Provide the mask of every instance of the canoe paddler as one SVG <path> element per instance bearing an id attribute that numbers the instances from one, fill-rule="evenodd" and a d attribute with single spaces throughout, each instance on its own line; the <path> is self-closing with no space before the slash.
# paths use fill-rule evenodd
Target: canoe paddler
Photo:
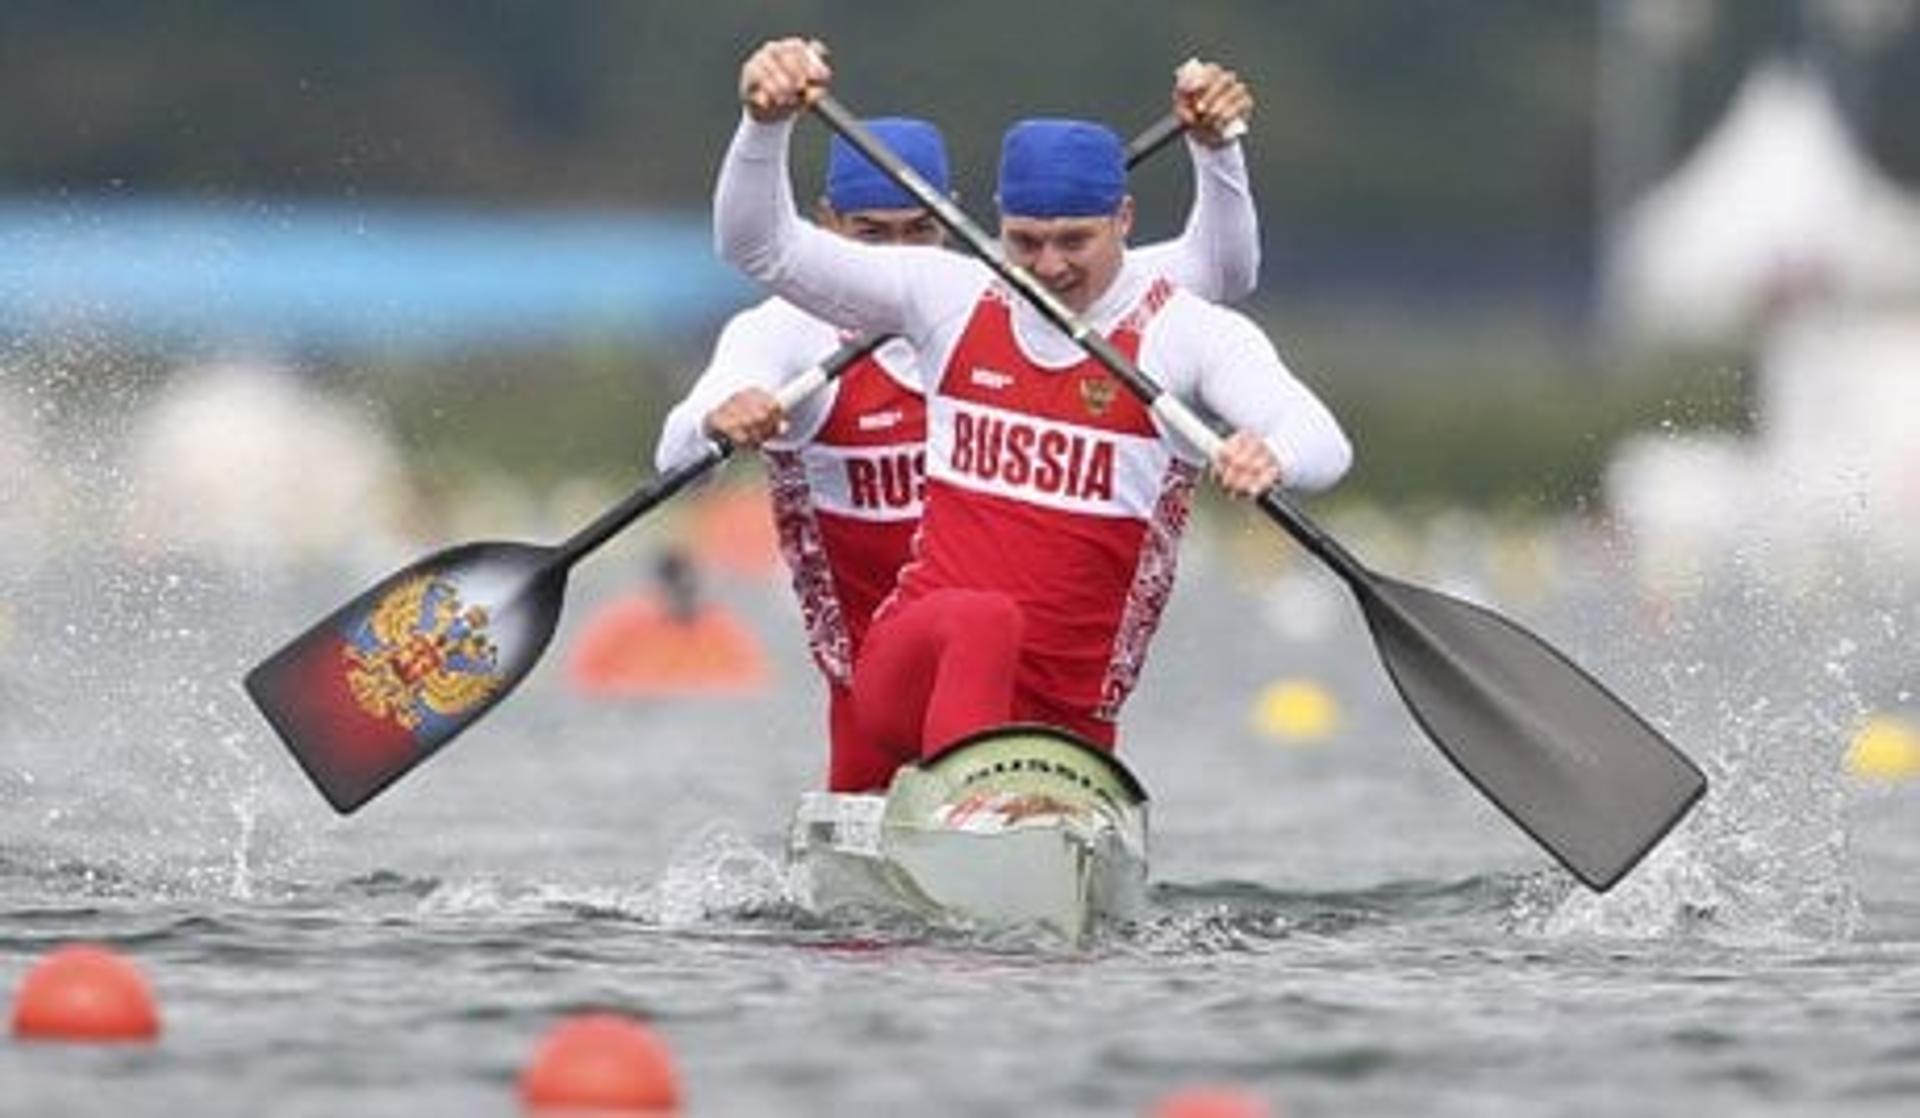
<path id="1" fill-rule="evenodd" d="M 801 310 L 856 331 L 902 335 L 912 344 L 927 411 L 926 478 L 920 528 L 895 590 L 880 606 L 852 667 L 852 733 L 835 743 L 835 767 L 875 787 L 899 764 L 927 757 L 982 729 L 1017 720 L 1060 726 L 1109 749 L 1173 582 L 1177 548 L 1197 478 L 1209 466 L 1221 487 L 1238 496 L 1254 496 L 1277 482 L 1312 491 L 1332 485 L 1350 465 L 1350 446 L 1331 413 L 1289 370 L 1251 320 L 1207 301 L 1124 245 L 1134 219 L 1120 140 L 1101 124 L 1067 119 L 1022 120 L 1004 136 L 998 179 L 1002 251 L 1180 398 L 1222 417 L 1234 430 L 1211 463 L 1167 431 L 1128 391 L 977 261 L 935 248 L 869 246 L 810 226 L 796 217 L 786 160 L 793 121 L 811 89 L 829 84 L 831 69 L 803 40 L 765 43 L 743 65 L 739 89 L 746 109 L 721 169 L 716 201 L 716 240 L 723 256 Z"/>
<path id="2" fill-rule="evenodd" d="M 786 414 L 771 393 L 839 347 L 849 332 L 777 295 L 728 321 L 705 370 L 665 423 L 655 458 L 663 471 L 697 456 L 708 433 L 720 433 L 737 445 L 760 447 L 769 466 L 775 521 L 815 661 L 828 685 L 831 750 L 827 785 L 835 792 L 883 788 L 896 763 L 864 745 L 853 724 L 850 683 L 876 607 L 892 592 L 919 525 L 925 480 L 923 373 L 908 342 L 892 341 Z M 1258 271 L 1258 229 L 1242 150 L 1227 130 L 1252 112 L 1252 95 L 1236 73 L 1215 63 L 1195 60 L 1177 70 L 1171 99 L 1184 124 L 1195 172 L 1195 201 L 1186 227 L 1177 239 L 1138 250 L 1138 266 L 1145 272 L 1214 298 L 1238 299 L 1252 291 Z M 844 141 L 835 137 L 829 149 L 824 189 L 814 211 L 816 229 L 862 246 L 908 246 L 925 253 L 944 242 L 944 232 L 928 211 Z M 865 123 L 937 190 L 950 193 L 949 165 L 941 133 L 927 121 L 899 117 Z"/>

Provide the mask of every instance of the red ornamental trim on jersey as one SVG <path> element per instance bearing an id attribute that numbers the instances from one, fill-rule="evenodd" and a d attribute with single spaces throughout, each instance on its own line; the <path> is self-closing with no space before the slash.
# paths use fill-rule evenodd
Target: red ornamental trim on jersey
<path id="1" fill-rule="evenodd" d="M 762 448 L 769 466 L 770 495 L 781 552 L 789 568 L 812 656 L 828 679 L 844 685 L 851 680 L 852 659 L 851 642 L 839 599 L 834 587 L 826 547 L 814 512 L 815 506 L 806 467 L 797 451 Z"/>
<path id="2" fill-rule="evenodd" d="M 1136 684 L 1150 643 L 1172 591 L 1177 571 L 1179 543 L 1188 523 L 1199 468 L 1176 458 L 1169 465 L 1159 501 L 1148 524 L 1139 559 L 1116 634 L 1095 717 L 1108 722 L 1117 721 L 1119 711 Z"/>
<path id="3" fill-rule="evenodd" d="M 1178 288 L 1163 277 L 1156 280 L 1137 304 L 1112 332 L 1116 334 L 1122 333 L 1141 334 L 1148 323 L 1172 297 Z"/>

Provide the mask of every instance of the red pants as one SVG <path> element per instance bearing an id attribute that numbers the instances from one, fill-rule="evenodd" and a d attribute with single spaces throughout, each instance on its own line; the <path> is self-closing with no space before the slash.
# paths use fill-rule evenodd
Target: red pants
<path id="1" fill-rule="evenodd" d="M 854 721 L 852 694 L 847 687 L 828 682 L 830 748 L 828 789 L 837 792 L 856 792 L 884 788 L 891 772 L 876 777 L 876 769 L 868 752 L 864 749 Z"/>
<path id="2" fill-rule="evenodd" d="M 949 588 L 931 592 L 879 618 L 867 634 L 855 666 L 849 703 L 835 695 L 830 786 L 835 792 L 883 790 L 899 765 L 938 755 L 948 747 L 983 730 L 1013 722 L 1038 722 L 1062 727 L 1110 748 L 1115 728 L 1084 711 L 1020 684 L 1020 657 L 1025 620 L 1018 604 L 1006 594 Z"/>

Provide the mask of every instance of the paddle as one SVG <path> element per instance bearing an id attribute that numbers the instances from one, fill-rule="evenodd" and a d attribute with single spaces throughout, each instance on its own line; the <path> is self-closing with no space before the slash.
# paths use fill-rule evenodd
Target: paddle
<path id="1" fill-rule="evenodd" d="M 1584 883 L 1603 892 L 1630 870 L 1704 794 L 1706 782 L 1699 769 L 1604 686 L 1538 637 L 1489 609 L 1373 572 L 1294 506 L 1277 486 L 1258 497 L 1258 508 L 1346 581 L 1363 611 L 1380 657 L 1407 706 L 1434 743 L 1471 782 Z M 937 193 L 824 91 L 811 102 L 813 112 L 929 209 L 973 253 L 1132 391 L 1164 422 L 1211 459 L 1223 440 L 1205 421 L 1160 386 L 1023 270 L 1007 262 L 999 249 L 951 200 Z"/>
<path id="2" fill-rule="evenodd" d="M 556 628 L 570 568 L 627 526 L 727 460 L 735 448 L 723 437 L 711 436 L 700 456 L 652 479 L 556 547 L 507 542 L 472 543 L 443 550 L 390 575 L 284 646 L 249 672 L 244 683 L 250 696 L 330 804 L 343 814 L 353 811 L 459 734 L 506 696 L 534 666 Z M 788 409 L 885 342 L 878 337 L 853 340 L 779 389 L 775 397 Z"/>
<path id="3" fill-rule="evenodd" d="M 1130 169 L 1138 165 L 1141 161 L 1162 149 L 1187 128 L 1176 113 L 1169 113 L 1132 139 L 1125 149 L 1126 166 Z M 1225 137 L 1230 140 L 1237 140 L 1245 135 L 1247 126 L 1244 120 L 1236 119 L 1228 123 L 1222 130 Z"/>
<path id="4" fill-rule="evenodd" d="M 554 634 L 571 566 L 637 519 L 729 459 L 734 447 L 714 437 L 699 457 L 651 480 L 557 547 L 507 542 L 472 543 L 440 551 L 387 577 L 278 650 L 246 674 L 246 691 L 327 801 L 341 814 L 351 813 L 442 747 L 495 706 L 530 672 Z M 775 393 L 788 410 L 884 342 L 885 338 L 851 341 Z M 1130 150 L 1129 166 L 1165 146 L 1182 128 L 1171 113 L 1143 133 Z"/>

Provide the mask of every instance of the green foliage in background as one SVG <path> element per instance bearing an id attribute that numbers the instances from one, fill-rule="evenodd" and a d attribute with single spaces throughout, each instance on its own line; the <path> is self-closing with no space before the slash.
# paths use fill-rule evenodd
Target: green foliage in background
<path id="1" fill-rule="evenodd" d="M 965 205 L 986 219 L 999 134 L 1011 118 L 1045 112 L 1098 117 L 1131 131 L 1163 111 L 1172 66 L 1194 52 L 1220 58 L 1246 74 L 1261 100 L 1249 152 L 1268 250 L 1261 316 L 1289 361 L 1333 403 L 1359 448 L 1356 470 L 1342 492 L 1401 504 L 1466 500 L 1489 506 L 1568 508 L 1590 497 L 1612 444 L 1628 430 L 1743 426 L 1749 413 L 1744 366 L 1735 354 L 1693 354 L 1634 369 L 1596 352 L 1584 302 L 1592 262 L 1600 4 L 1518 0 L 1104 0 L 1098 3 L 881 4 L 856 0 L 720 0 L 702 5 L 574 0 L 9 0 L 0 17 L 0 194 L 422 200 L 484 205 L 705 210 L 720 154 L 738 114 L 733 87 L 741 56 L 764 37 L 804 30 L 831 41 L 843 96 L 858 109 L 928 115 L 946 128 Z M 539 352 L 316 358 L 317 372 L 387 418 L 429 484 L 452 487 L 492 471 L 539 486 L 586 474 L 619 482 L 643 472 L 660 418 L 697 369 L 705 336 L 657 350 L 584 339 Z M 1677 159 L 1716 118 L 1756 57 L 1805 45 L 1805 20 L 1798 0 L 1719 0 L 1716 25 L 1677 72 L 1670 156 Z M 1909 34 L 1845 77 L 1874 158 L 1908 181 L 1920 179 L 1920 132 L 1897 107 L 1920 103 L 1920 35 Z M 1171 158 L 1137 174 L 1144 240 L 1171 232 L 1187 202 L 1187 171 Z M 77 362 L 68 394 L 82 401 L 94 377 L 139 389 L 159 358 Z M 818 177 L 824 133 L 808 125 L 794 155 L 802 185 Z M 1472 283 L 1501 306 L 1431 306 Z M 1457 284 L 1461 262 L 1483 270 Z"/>
<path id="2" fill-rule="evenodd" d="M 1332 405 L 1356 445 L 1356 466 L 1336 496 L 1407 508 L 1459 504 L 1523 513 L 1571 510 L 1593 500 L 1611 448 L 1625 433 L 1650 430 L 1745 429 L 1749 417 L 1748 379 L 1726 355 L 1698 355 L 1662 368 L 1610 369 L 1596 356 L 1538 331 L 1530 321 L 1505 317 L 1475 330 L 1344 312 L 1298 325 L 1267 319 L 1276 338 L 1292 338 L 1288 359 Z M 619 347 L 581 347 L 566 351 L 493 354 L 402 366 L 369 366 L 336 377 L 332 383 L 381 415 L 394 431 L 413 468 L 432 491 L 450 491 L 505 475 L 539 491 L 584 476 L 624 487 L 651 473 L 652 447 L 664 414 L 691 380 L 695 365 Z"/>
<path id="3" fill-rule="evenodd" d="M 1754 404 L 1749 366 L 1742 354 L 1694 351 L 1629 362 L 1596 349 L 1584 332 L 1522 311 L 1488 308 L 1436 318 L 1411 317 L 1397 308 L 1290 308 L 1267 315 L 1263 321 L 1288 362 L 1332 406 L 1356 446 L 1355 466 L 1339 491 L 1393 505 L 1465 504 L 1523 512 L 1577 508 L 1595 497 L 1607 462 L 1621 438 L 1636 432 L 1748 431 Z"/>
<path id="4" fill-rule="evenodd" d="M 389 426 L 417 474 L 431 489 L 457 489 L 477 479 L 505 475 L 537 488 L 584 475 L 621 483 L 651 473 L 654 435 L 675 397 L 669 396 L 691 378 L 667 369 L 655 353 L 624 346 L 583 344 L 572 348 L 514 351 L 359 367 L 338 376 L 333 386 L 369 404 Z"/>
<path id="5" fill-rule="evenodd" d="M 1585 243 L 1593 214 L 1592 172 L 1599 3 L 1525 0 L 1129 0 L 1044 4 L 1013 0 L 899 4 L 852 0 L 721 0 L 700 4 L 571 0 L 8 0 L 0 19 L 0 192 L 53 190 L 325 197 L 405 195 L 504 203 L 702 208 L 737 107 L 732 93 L 740 58 L 759 39 L 803 30 L 830 41 L 849 105 L 929 116 L 947 128 L 965 196 L 984 202 L 1001 128 L 1014 117 L 1040 113 L 1086 115 L 1137 128 L 1164 106 L 1172 67 L 1196 51 L 1233 63 L 1261 96 L 1254 134 L 1256 185 L 1273 222 L 1348 233 L 1424 230 Z M 1674 141 L 1684 150 L 1722 110 L 1741 73 L 1756 55 L 1795 48 L 1805 36 L 1797 0 L 1720 0 L 1714 33 L 1687 58 L 1678 83 Z M 1896 107 L 1920 103 L 1920 35 L 1908 35 L 1874 64 L 1869 146 L 1897 174 L 1920 179 L 1920 133 Z"/>

